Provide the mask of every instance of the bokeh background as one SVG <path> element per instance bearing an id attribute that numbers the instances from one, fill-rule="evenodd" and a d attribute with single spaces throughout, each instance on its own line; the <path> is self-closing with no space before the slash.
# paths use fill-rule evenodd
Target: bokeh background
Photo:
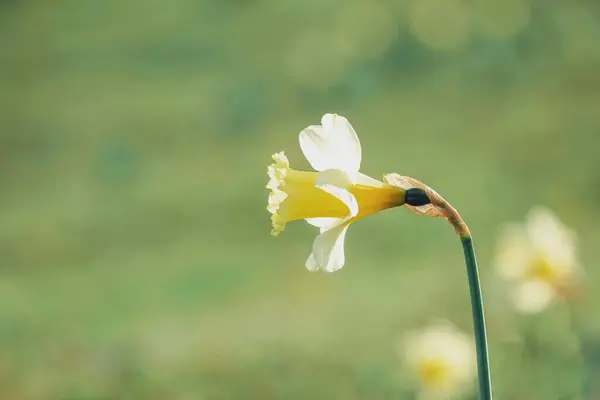
<path id="1" fill-rule="evenodd" d="M 0 12 L 0 399 L 397 399 L 414 397 L 403 376 L 397 342 L 406 331 L 443 318 L 471 333 L 470 303 L 460 244 L 451 227 L 440 220 L 419 218 L 400 208 L 380 213 L 353 226 L 346 239 L 347 266 L 336 274 L 310 274 L 303 266 L 316 230 L 304 223 L 292 223 L 278 239 L 270 236 L 265 170 L 273 152 L 285 150 L 296 169 L 309 168 L 297 145 L 297 134 L 328 111 L 344 115 L 354 124 L 363 144 L 363 172 L 376 177 L 391 171 L 419 178 L 443 194 L 461 211 L 475 236 L 486 300 L 494 383 L 497 399 L 598 399 L 599 353 L 593 340 L 583 348 L 579 337 L 600 335 L 600 316 L 593 306 L 598 297 L 600 170 L 600 3 L 594 0 L 324 0 L 30 1 L 2 0 Z M 536 318 L 515 315 L 492 268 L 497 229 L 504 222 L 521 219 L 536 204 L 546 205 L 579 234 L 579 253 L 586 270 L 586 297 L 592 305 L 583 314 L 583 328 L 575 328 L 567 308 L 559 304 Z M 525 345 L 521 333 L 535 326 L 535 341 Z"/>

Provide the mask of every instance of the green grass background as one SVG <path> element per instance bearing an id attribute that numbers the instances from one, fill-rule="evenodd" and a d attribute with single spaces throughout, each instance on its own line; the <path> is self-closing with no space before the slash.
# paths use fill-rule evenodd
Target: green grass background
<path id="1" fill-rule="evenodd" d="M 350 2 L 341 0 L 103 1 L 75 0 L 37 1 L 0 0 L 0 399 L 414 399 L 395 347 L 406 331 L 446 318 L 471 334 L 470 304 L 460 244 L 451 227 L 440 220 L 419 218 L 402 209 L 389 210 L 352 225 L 346 240 L 347 265 L 338 274 L 310 274 L 303 266 L 316 230 L 304 223 L 292 223 L 278 239 L 270 236 L 265 170 L 272 153 L 285 150 L 294 168 L 309 168 L 297 145 L 297 133 L 329 111 L 349 117 L 363 142 L 363 172 L 376 177 L 389 171 L 413 176 L 436 188 L 460 210 L 472 230 L 479 258 L 487 310 L 493 381 L 497 399 L 599 399 L 600 331 L 598 261 L 600 185 L 600 7 L 596 1 L 482 0 L 437 4 L 426 13 L 434 39 L 465 30 L 464 39 L 447 51 L 432 47 L 411 24 L 413 0 L 352 0 L 354 17 L 336 37 L 336 21 Z M 559 304 L 537 318 L 522 318 L 512 313 L 505 288 L 493 274 L 493 251 L 500 224 L 521 218 L 537 204 L 546 205 L 579 234 L 579 252 L 586 271 L 583 322 L 574 328 L 567 307 Z M 523 25 L 506 35 L 510 23 L 526 9 Z M 488 19 L 476 12 L 482 4 Z M 354 46 L 350 57 L 343 43 Z"/>

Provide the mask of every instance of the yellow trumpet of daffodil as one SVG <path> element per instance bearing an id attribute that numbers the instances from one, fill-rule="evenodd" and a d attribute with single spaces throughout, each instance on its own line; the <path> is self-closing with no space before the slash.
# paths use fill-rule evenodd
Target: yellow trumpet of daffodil
<path id="1" fill-rule="evenodd" d="M 406 190 L 387 184 L 359 172 L 362 157 L 360 141 L 355 131 L 346 118 L 336 114 L 327 114 L 322 117 L 321 124 L 310 126 L 301 131 L 299 137 L 300 146 L 305 156 L 315 171 L 298 171 L 291 168 L 283 151 L 272 156 L 274 163 L 268 167 L 269 182 L 266 187 L 271 190 L 268 201 L 267 209 L 272 215 L 272 234 L 276 236 L 283 231 L 287 222 L 304 219 L 311 225 L 320 228 L 320 233 L 314 241 L 312 251 L 305 264 L 310 271 L 322 270 L 328 272 L 339 270 L 345 264 L 344 245 L 345 235 L 350 223 L 381 210 L 404 205 Z"/>

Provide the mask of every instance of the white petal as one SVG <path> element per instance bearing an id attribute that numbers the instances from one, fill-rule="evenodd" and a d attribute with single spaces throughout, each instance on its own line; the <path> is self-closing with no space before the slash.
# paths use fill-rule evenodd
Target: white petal
<path id="1" fill-rule="evenodd" d="M 501 278 L 511 281 L 522 279 L 530 272 L 531 262 L 534 256 L 530 239 L 524 226 L 516 224 L 507 224 L 501 231 L 495 253 L 495 266 L 496 272 Z"/>
<path id="2" fill-rule="evenodd" d="M 562 231 L 562 224 L 549 209 L 541 206 L 537 206 L 530 211 L 527 217 L 529 233 L 533 237 L 542 237 L 549 232 L 553 234 Z"/>
<path id="3" fill-rule="evenodd" d="M 334 218 L 325 217 L 321 218 L 308 218 L 304 220 L 312 225 L 321 229 L 321 233 L 343 222 L 345 220 L 341 218 Z"/>
<path id="4" fill-rule="evenodd" d="M 309 270 L 314 271 L 320 269 L 326 272 L 333 272 L 342 268 L 345 262 L 344 245 L 345 235 L 349 224 L 341 224 L 320 234 L 315 240 L 313 244 L 313 249 L 311 254 L 306 261 L 306 266 Z"/>
<path id="5" fill-rule="evenodd" d="M 299 138 L 300 146 L 305 156 L 313 168 L 318 171 L 322 171 L 328 169 L 340 169 L 349 172 L 358 172 L 361 161 L 361 147 L 360 142 L 353 128 L 346 118 L 333 114 L 327 114 L 322 117 L 322 126 L 309 126 L 300 133 Z"/>
<path id="6" fill-rule="evenodd" d="M 317 264 L 314 256 L 312 252 L 311 252 L 305 264 L 306 268 L 311 272 L 315 272 L 318 271 L 319 268 Z"/>
<path id="7" fill-rule="evenodd" d="M 355 176 L 354 183 L 358 184 L 371 187 L 375 187 L 380 188 L 386 186 L 383 182 L 361 173 L 359 173 Z"/>
<path id="8" fill-rule="evenodd" d="M 348 191 L 352 186 L 352 182 L 348 174 L 338 169 L 329 169 L 318 173 L 315 183 L 315 186 L 324 191 L 341 200 L 349 209 L 349 215 L 353 217 L 359 214 L 358 203 L 354 195 L 353 195 Z"/>
<path id="9" fill-rule="evenodd" d="M 528 214 L 528 231 L 536 250 L 539 251 L 556 264 L 568 268 L 572 268 L 576 262 L 574 236 L 550 210 L 543 207 L 536 207 Z"/>
<path id="10" fill-rule="evenodd" d="M 514 293 L 514 299 L 517 310 L 523 313 L 532 314 L 541 312 L 550 305 L 555 296 L 552 287 L 546 283 L 538 280 L 529 280 L 520 285 Z"/>

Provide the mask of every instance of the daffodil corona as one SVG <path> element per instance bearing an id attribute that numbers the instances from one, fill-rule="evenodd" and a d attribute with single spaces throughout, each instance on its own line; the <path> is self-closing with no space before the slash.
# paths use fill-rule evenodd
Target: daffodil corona
<path id="1" fill-rule="evenodd" d="M 320 228 L 320 233 L 314 241 L 312 251 L 306 262 L 306 267 L 312 271 L 322 270 L 330 273 L 341 268 L 345 264 L 344 245 L 345 234 L 350 223 L 381 210 L 404 205 L 406 196 L 405 190 L 377 180 L 359 172 L 362 157 L 360 142 L 352 126 L 345 117 L 334 114 L 325 114 L 320 124 L 307 127 L 299 135 L 300 146 L 305 156 L 315 171 L 298 171 L 290 168 L 288 160 L 283 151 L 272 156 L 274 163 L 268 167 L 269 182 L 266 187 L 271 190 L 268 201 L 267 209 L 272 215 L 272 234 L 276 236 L 283 231 L 287 222 L 304 219 L 310 224 Z"/>

